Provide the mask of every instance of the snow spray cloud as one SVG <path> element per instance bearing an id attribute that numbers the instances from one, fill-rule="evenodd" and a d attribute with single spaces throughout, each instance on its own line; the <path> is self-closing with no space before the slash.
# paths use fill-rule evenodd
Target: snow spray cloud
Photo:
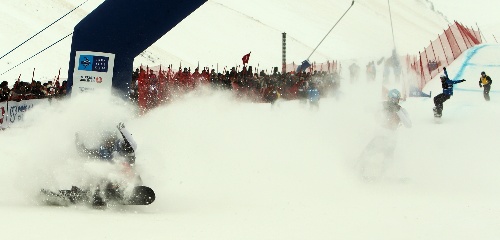
<path id="1" fill-rule="evenodd" d="M 12 191 L 13 195 L 29 195 L 35 193 L 42 187 L 52 186 L 57 187 L 66 187 L 81 176 L 80 172 L 83 165 L 75 147 L 75 132 L 81 132 L 86 142 L 90 145 L 97 140 L 98 135 L 93 133 L 109 129 L 114 130 L 117 123 L 122 122 L 126 123 L 135 117 L 137 112 L 134 106 L 122 99 L 115 97 L 111 93 L 103 91 L 97 91 L 86 94 L 82 94 L 65 99 L 48 101 L 38 105 L 26 113 L 23 121 L 4 131 L 0 137 L 0 144 L 5 166 L 1 171 L 1 181 Z"/>

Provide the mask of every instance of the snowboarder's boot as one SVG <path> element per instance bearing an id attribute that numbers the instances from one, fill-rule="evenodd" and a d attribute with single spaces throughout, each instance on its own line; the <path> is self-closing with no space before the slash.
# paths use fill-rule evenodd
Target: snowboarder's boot
<path id="1" fill-rule="evenodd" d="M 434 114 L 434 116 L 437 117 L 441 117 L 442 115 L 442 108 L 436 107 L 433 108 Z"/>
<path id="2" fill-rule="evenodd" d="M 112 184 L 113 183 L 108 183 L 105 190 L 105 194 L 107 199 L 110 200 L 120 200 L 124 198 L 123 193 L 118 185 Z"/>
<path id="3" fill-rule="evenodd" d="M 95 207 L 99 208 L 100 207 L 105 207 L 106 205 L 106 203 L 100 193 L 100 191 L 98 188 L 94 193 L 91 199 L 92 206 Z"/>
<path id="4" fill-rule="evenodd" d="M 66 195 L 68 196 L 69 200 L 73 203 L 75 203 L 84 201 L 86 194 L 86 192 L 79 188 L 75 186 L 72 186 L 71 190 L 67 191 Z"/>

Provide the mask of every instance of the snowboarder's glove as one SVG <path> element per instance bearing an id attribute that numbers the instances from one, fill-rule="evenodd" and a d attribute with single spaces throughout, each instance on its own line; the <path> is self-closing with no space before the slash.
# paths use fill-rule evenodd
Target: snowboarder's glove
<path id="1" fill-rule="evenodd" d="M 446 70 L 446 67 L 443 67 L 443 70 Z"/>
<path id="2" fill-rule="evenodd" d="M 120 122 L 117 126 L 117 129 L 120 130 L 124 128 L 125 128 L 125 127 L 124 123 Z"/>
<path id="3" fill-rule="evenodd" d="M 463 79 L 461 80 L 459 81 L 461 82 L 465 82 L 467 80 Z"/>
<path id="4" fill-rule="evenodd" d="M 479 84 L 479 87 L 482 88 L 482 86 L 483 85 Z"/>

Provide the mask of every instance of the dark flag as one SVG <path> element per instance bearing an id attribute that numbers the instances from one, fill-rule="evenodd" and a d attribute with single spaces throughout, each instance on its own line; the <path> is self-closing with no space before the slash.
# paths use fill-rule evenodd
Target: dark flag
<path id="1" fill-rule="evenodd" d="M 250 56 L 251 52 L 243 56 L 242 61 L 243 61 L 243 65 L 248 63 Z"/>

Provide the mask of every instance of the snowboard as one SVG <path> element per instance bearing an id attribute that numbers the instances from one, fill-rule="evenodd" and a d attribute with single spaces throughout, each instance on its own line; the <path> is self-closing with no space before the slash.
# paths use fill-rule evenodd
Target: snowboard
<path id="1" fill-rule="evenodd" d="M 53 191 L 46 189 L 41 189 L 39 199 L 43 203 L 48 205 L 67 206 L 72 204 L 85 203 L 89 203 L 95 206 L 105 206 L 109 201 L 121 205 L 149 205 L 155 201 L 155 194 L 154 190 L 146 186 L 137 186 L 132 189 L 131 194 L 125 194 L 121 191 L 117 189 L 106 189 L 104 192 L 104 197 L 96 192 L 93 193 L 88 190 L 83 190 L 77 187 L 74 187 L 70 190 L 63 190 Z"/>
<path id="2" fill-rule="evenodd" d="M 155 200 L 155 192 L 150 187 L 144 186 L 138 186 L 134 187 L 133 192 L 130 197 L 126 198 L 125 205 L 148 205 L 154 202 Z"/>

